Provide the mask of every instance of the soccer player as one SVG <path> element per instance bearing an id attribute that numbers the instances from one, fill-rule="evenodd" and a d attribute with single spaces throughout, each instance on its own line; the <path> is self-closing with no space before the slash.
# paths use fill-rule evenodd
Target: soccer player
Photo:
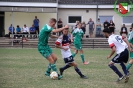
<path id="1" fill-rule="evenodd" d="M 56 58 L 55 54 L 51 51 L 53 50 L 49 47 L 48 43 L 48 39 L 51 34 L 51 37 L 55 37 L 57 36 L 52 36 L 51 33 L 52 32 L 56 33 L 61 31 L 66 28 L 68 28 L 67 24 L 65 27 L 57 29 L 52 29 L 54 28 L 56 23 L 56 19 L 52 18 L 51 18 L 49 22 L 49 24 L 45 24 L 41 30 L 39 34 L 38 46 L 38 50 L 42 55 L 44 57 L 49 61 L 49 64 L 46 72 L 45 73 L 46 76 L 49 76 L 50 74 L 51 68 L 54 72 L 55 70 L 58 74 L 57 70 L 56 65 L 57 56 Z M 59 75 L 58 78 L 59 79 L 63 77 Z"/>
<path id="2" fill-rule="evenodd" d="M 129 36 L 128 40 L 130 44 L 130 46 L 133 50 L 133 28 L 132 26 L 132 30 L 129 34 Z M 130 56 L 131 60 L 129 62 L 126 67 L 128 71 L 129 71 L 129 70 L 133 63 L 133 52 L 130 52 Z"/>
<path id="3" fill-rule="evenodd" d="M 82 48 L 81 40 L 84 34 L 84 33 L 81 28 L 82 26 L 82 24 L 80 22 L 77 26 L 77 27 L 73 32 L 72 34 L 74 38 L 74 45 L 76 49 L 74 53 L 73 52 L 73 57 L 75 57 L 75 56 L 78 52 L 79 50 L 80 52 L 81 56 L 80 54 L 83 64 L 85 65 L 89 63 L 84 60 L 84 56 Z"/>
<path id="4" fill-rule="evenodd" d="M 78 73 L 81 78 L 86 79 L 89 77 L 84 76 L 77 66 L 77 65 L 74 61 L 73 57 L 71 53 L 70 46 L 70 42 L 71 40 L 69 36 L 68 35 L 68 29 L 64 29 L 63 31 L 63 35 L 60 36 L 57 40 L 55 44 L 56 44 L 56 47 L 61 49 L 61 53 L 63 58 L 66 65 L 64 67 L 60 68 L 60 75 L 63 75 L 63 71 L 67 69 L 72 66 L 74 66 L 75 71 Z"/>
<path id="5" fill-rule="evenodd" d="M 119 77 L 117 81 L 115 82 L 117 82 L 121 81 L 125 76 L 125 83 L 127 83 L 129 78 L 128 73 L 126 69 L 126 67 L 124 63 L 127 63 L 128 59 L 128 57 L 129 53 L 127 48 L 130 48 L 128 49 L 131 50 L 130 47 L 128 47 L 129 45 L 128 40 L 126 38 L 122 38 L 122 36 L 116 35 L 112 33 L 111 32 L 109 29 L 110 28 L 105 28 L 103 31 L 104 36 L 107 38 L 108 38 L 108 42 L 112 50 L 111 54 L 107 56 L 107 60 L 108 59 L 116 52 L 116 54 L 114 58 L 113 57 L 112 61 L 110 61 L 108 65 Z M 123 75 L 117 68 L 114 64 L 116 63 L 119 63 L 122 68 L 125 75 L 124 77 Z"/>

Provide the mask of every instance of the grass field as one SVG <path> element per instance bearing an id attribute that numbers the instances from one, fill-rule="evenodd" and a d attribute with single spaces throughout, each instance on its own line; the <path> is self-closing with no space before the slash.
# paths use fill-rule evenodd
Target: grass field
<path id="1" fill-rule="evenodd" d="M 91 63 L 87 65 L 83 65 L 81 62 L 81 60 L 79 54 L 75 57 L 75 61 L 77 62 L 78 66 L 84 74 L 85 75 L 89 77 L 89 79 L 81 79 L 77 74 L 73 68 L 68 69 L 64 72 L 64 76 L 63 79 L 59 80 L 53 80 L 48 77 L 45 76 L 44 73 L 47 67 L 47 60 L 42 57 L 41 54 L 38 53 L 37 49 L 0 49 L 0 88 L 133 88 L 133 77 L 131 74 L 129 82 L 125 84 L 123 79 L 118 85 L 116 82 L 115 82 L 118 77 L 117 76 L 107 65 L 110 60 L 105 59 L 110 52 L 110 50 L 108 49 L 84 49 L 85 59 L 89 61 Z M 61 54 L 59 49 L 53 49 L 58 58 L 57 64 L 57 68 L 64 66 L 64 63 L 61 57 Z M 133 66 L 130 71 L 131 73 L 132 75 L 133 73 Z M 121 69 L 121 68 L 118 64 L 117 67 Z"/>

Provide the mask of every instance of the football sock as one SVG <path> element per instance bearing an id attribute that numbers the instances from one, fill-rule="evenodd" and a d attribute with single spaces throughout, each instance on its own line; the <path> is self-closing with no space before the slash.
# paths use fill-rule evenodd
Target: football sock
<path id="1" fill-rule="evenodd" d="M 112 65 L 107 65 L 120 77 L 122 77 L 123 76 L 119 70 L 118 70 L 116 66 Z"/>
<path id="2" fill-rule="evenodd" d="M 47 68 L 47 72 L 50 73 L 51 69 L 51 65 L 50 62 Z"/>
<path id="3" fill-rule="evenodd" d="M 126 67 L 127 70 L 129 70 L 132 65 L 133 64 L 128 63 Z"/>
<path id="4" fill-rule="evenodd" d="M 60 69 L 65 70 L 70 67 L 72 67 L 70 65 L 66 65 Z"/>
<path id="5" fill-rule="evenodd" d="M 56 72 L 59 73 L 57 71 L 56 64 L 51 64 L 51 69 Z"/>
<path id="6" fill-rule="evenodd" d="M 121 66 L 125 75 L 127 75 L 128 72 L 127 71 L 126 67 L 124 63 L 120 63 Z"/>
<path id="7" fill-rule="evenodd" d="M 84 76 L 83 75 L 80 70 L 76 67 L 75 70 L 80 76 Z"/>
<path id="8" fill-rule="evenodd" d="M 72 54 L 73 58 L 75 57 L 76 53 L 74 53 Z"/>
<path id="9" fill-rule="evenodd" d="M 84 55 L 82 54 L 80 55 L 83 63 L 85 62 L 84 57 Z"/>

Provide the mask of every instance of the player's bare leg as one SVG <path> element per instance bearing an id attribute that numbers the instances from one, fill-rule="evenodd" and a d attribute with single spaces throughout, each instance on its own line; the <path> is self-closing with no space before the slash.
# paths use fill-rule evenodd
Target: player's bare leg
<path id="1" fill-rule="evenodd" d="M 51 54 L 48 58 L 47 56 L 47 59 L 49 62 L 51 66 L 51 69 L 56 72 L 57 72 L 57 75 L 58 73 L 56 66 L 55 61 L 52 57 Z M 58 75 L 58 79 L 61 79 L 63 77 L 59 75 Z"/>
<path id="2" fill-rule="evenodd" d="M 86 65 L 90 62 L 86 62 L 84 59 L 84 56 L 82 48 L 80 51 L 80 54 L 83 64 Z"/>
<path id="3" fill-rule="evenodd" d="M 73 54 L 72 55 L 74 59 L 75 56 L 78 52 L 79 51 L 75 49 Z"/>

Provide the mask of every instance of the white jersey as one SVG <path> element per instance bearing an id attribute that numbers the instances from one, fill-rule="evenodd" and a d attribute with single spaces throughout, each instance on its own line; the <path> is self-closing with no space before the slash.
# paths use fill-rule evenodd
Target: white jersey
<path id="1" fill-rule="evenodd" d="M 69 37 L 67 36 L 62 36 L 64 35 L 60 36 L 56 41 L 56 44 L 61 46 L 65 48 L 69 48 L 67 51 L 63 49 L 61 49 L 62 58 L 67 58 L 71 56 L 72 54 L 71 53 L 69 41 Z"/>
<path id="2" fill-rule="evenodd" d="M 122 36 L 112 34 L 112 35 L 109 36 L 108 42 L 111 48 L 114 46 L 116 47 L 116 53 L 119 54 L 125 50 L 128 46 L 123 40 Z"/>

